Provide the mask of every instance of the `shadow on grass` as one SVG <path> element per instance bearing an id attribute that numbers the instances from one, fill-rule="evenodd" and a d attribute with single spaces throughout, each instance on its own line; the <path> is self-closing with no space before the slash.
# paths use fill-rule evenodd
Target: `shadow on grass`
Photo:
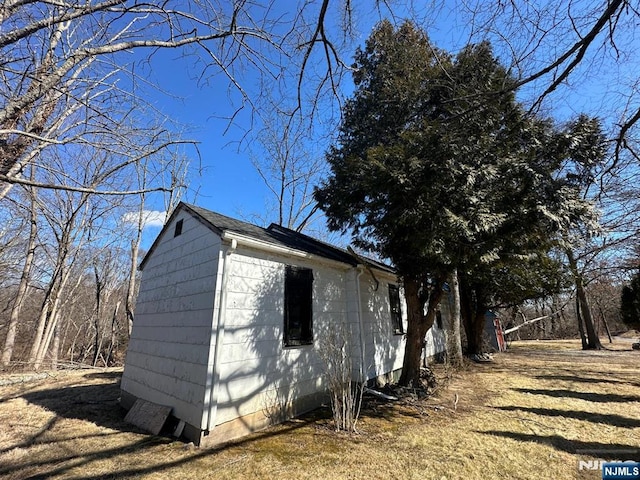
<path id="1" fill-rule="evenodd" d="M 36 433 L 31 435 L 23 441 L 16 444 L 12 446 L 0 449 L 0 454 L 19 448 L 27 448 L 37 442 L 40 443 L 39 440 L 44 434 L 53 428 L 55 424 L 59 419 L 60 417 L 54 416 L 45 423 Z"/>
<path id="2" fill-rule="evenodd" d="M 141 432 L 124 421 L 124 410 L 119 404 L 120 389 L 118 383 L 107 383 L 109 384 L 86 385 L 72 386 L 42 390 L 25 393 L 20 396 L 30 403 L 40 406 L 54 413 L 59 417 L 89 421 L 99 426 L 124 431 Z"/>
<path id="3" fill-rule="evenodd" d="M 103 438 L 126 434 L 128 432 L 110 432 L 85 434 L 62 437 L 62 436 L 51 438 L 42 438 L 44 434 L 52 429 L 54 425 L 59 419 L 59 417 L 53 417 L 50 421 L 45 424 L 37 433 L 22 441 L 14 445 L 0 449 L 0 455 L 15 449 L 28 448 L 33 445 L 54 445 L 61 442 L 74 441 L 82 439 Z M 2 471 L 1 466 L 0 471 Z"/>
<path id="4" fill-rule="evenodd" d="M 20 478 L 27 480 L 43 479 L 58 475 L 62 475 L 70 470 L 79 468 L 89 471 L 91 463 L 110 458 L 116 464 L 114 457 L 121 455 L 132 455 L 130 460 L 119 464 L 135 463 L 135 457 L 158 446 L 167 445 L 173 443 L 171 439 L 151 435 L 147 435 L 137 441 L 132 442 L 124 446 L 57 457 L 53 459 L 23 463 L 19 466 L 0 468 L 0 475 L 10 474 L 31 469 L 38 472 Z M 94 473 L 83 476 L 74 475 L 74 480 L 89 480 L 123 478 L 136 478 L 142 475 L 163 472 L 170 469 L 180 467 L 188 463 L 204 457 L 213 456 L 226 449 L 236 447 L 241 447 L 266 438 L 289 434 L 294 431 L 308 425 L 309 421 L 296 421 L 283 423 L 277 428 L 253 434 L 247 437 L 215 447 L 190 450 L 192 453 L 175 460 L 163 461 L 149 465 L 113 470 L 109 473 L 99 474 Z"/>
<path id="5" fill-rule="evenodd" d="M 558 450 L 572 454 L 580 454 L 597 457 L 603 460 L 611 461 L 620 460 L 627 460 L 640 461 L 640 448 L 634 445 L 604 443 L 596 442 L 587 442 L 576 440 L 570 440 L 558 435 L 539 435 L 492 430 L 490 431 L 477 431 L 477 433 L 512 439 L 521 442 L 531 442 L 551 446 Z M 628 458 L 620 458 L 624 456 Z"/>
<path id="6" fill-rule="evenodd" d="M 627 381 L 618 379 L 604 378 L 591 378 L 583 376 L 571 375 L 535 375 L 535 378 L 545 380 L 551 380 L 582 383 L 593 384 L 613 384 L 628 385 L 638 387 L 640 387 L 640 382 Z M 589 374 L 589 372 L 582 372 L 585 374 Z"/>
<path id="7" fill-rule="evenodd" d="M 92 372 L 83 375 L 84 378 L 91 379 L 98 379 L 113 380 L 118 379 L 118 382 L 122 376 L 122 369 L 117 371 Z"/>
<path id="8" fill-rule="evenodd" d="M 517 388 L 514 391 L 536 395 L 542 395 L 560 398 L 572 398 L 601 403 L 609 403 L 613 402 L 617 403 L 636 402 L 640 401 L 640 396 L 634 395 L 626 395 L 588 392 L 579 392 L 567 390 L 539 389 Z"/>
<path id="9" fill-rule="evenodd" d="M 366 393 L 362 405 L 360 418 L 374 418 L 391 422 L 395 421 L 400 417 L 422 419 L 425 417 L 418 410 L 416 406 L 411 404 L 409 400 L 401 398 L 399 400 L 391 401 L 377 398 Z"/>
<path id="10" fill-rule="evenodd" d="M 507 411 L 519 411 L 533 413 L 541 416 L 570 418 L 598 424 L 604 424 L 616 427 L 629 428 L 636 428 L 640 427 L 640 420 L 612 414 L 601 414 L 582 411 L 527 407 L 503 406 L 494 408 Z"/>
<path id="11" fill-rule="evenodd" d="M 49 459 L 29 461 L 23 461 L 18 465 L 4 467 L 0 467 L 0 476 L 15 474 L 20 472 L 23 479 L 43 479 L 62 474 L 72 469 L 85 466 L 95 461 L 112 458 L 118 455 L 125 454 L 136 454 L 141 453 L 145 450 L 156 446 L 170 443 L 170 440 L 159 437 L 150 436 L 131 443 L 124 446 L 120 446 L 113 448 L 107 448 L 102 450 L 77 453 L 70 453 L 66 455 L 62 455 Z M 103 476 L 102 478 L 121 478 L 120 471 L 114 471 L 107 475 Z M 101 478 L 96 475 L 92 475 L 84 478 Z M 160 467 L 158 471 L 163 470 Z"/>
<path id="12" fill-rule="evenodd" d="M 65 446 L 60 452 L 65 452 L 52 458 L 38 458 L 23 460 L 17 465 L 0 465 L 0 477 L 28 479 L 42 479 L 66 474 L 71 470 L 80 469 L 90 471 L 92 463 L 108 459 L 113 460 L 113 465 L 122 465 L 122 469 L 99 475 L 74 476 L 75 479 L 104 479 L 123 478 L 161 472 L 183 465 L 193 460 L 213 455 L 228 448 L 243 446 L 263 439 L 285 435 L 313 423 L 322 422 L 328 425 L 331 417 L 330 409 L 318 409 L 300 418 L 222 445 L 210 448 L 194 449 L 192 453 L 175 460 L 168 460 L 158 455 L 161 460 L 151 465 L 128 467 L 136 464 L 135 457 L 158 446 L 171 444 L 174 440 L 168 437 L 150 435 L 123 421 L 125 412 L 117 402 L 120 392 L 118 383 L 75 386 L 28 392 L 21 397 L 52 412 L 56 415 L 49 420 L 34 434 L 12 446 L 1 449 L 0 454 L 19 448 L 27 449 L 35 445 L 48 445 L 54 449 L 56 444 L 70 441 L 74 442 L 72 447 Z M 65 418 L 83 420 L 116 432 L 99 432 L 75 436 L 55 436 L 54 428 Z M 120 435 L 128 433 L 139 434 L 126 444 L 87 451 L 83 446 L 83 439 Z M 116 458 L 121 455 L 132 456 L 119 462 Z"/>

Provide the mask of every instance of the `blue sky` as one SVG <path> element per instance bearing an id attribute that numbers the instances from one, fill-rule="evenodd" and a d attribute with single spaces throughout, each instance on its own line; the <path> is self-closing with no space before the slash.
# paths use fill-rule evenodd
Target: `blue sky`
<path id="1" fill-rule="evenodd" d="M 243 210 L 252 211 L 261 208 L 263 188 L 262 183 L 254 169 L 247 154 L 238 151 L 238 142 L 242 135 L 242 129 L 233 126 L 229 127 L 229 122 L 226 118 L 233 112 L 233 108 L 226 94 L 227 85 L 225 79 L 219 78 L 213 85 L 197 86 L 197 71 L 176 51 L 157 52 L 154 58 L 152 75 L 157 78 L 157 83 L 171 95 L 158 95 L 155 101 L 161 112 L 184 125 L 186 129 L 184 137 L 197 142 L 197 151 L 193 148 L 186 149 L 191 161 L 191 184 L 185 200 L 227 215 L 235 216 Z"/>
<path id="2" fill-rule="evenodd" d="M 255 216 L 264 216 L 269 192 L 252 163 L 247 142 L 240 143 L 250 126 L 250 108 L 244 109 L 231 125 L 228 119 L 238 107 L 238 96 L 230 100 L 228 80 L 222 74 L 208 78 L 205 83 L 199 76 L 201 69 L 193 63 L 195 59 L 183 56 L 182 52 L 174 50 L 160 51 L 153 54 L 147 79 L 150 85 L 157 85 L 159 91 L 149 89 L 154 98 L 147 99 L 160 111 L 184 127 L 184 137 L 197 142 L 197 148 L 186 149 L 191 162 L 190 173 L 190 187 L 183 200 L 229 216 L 248 220 Z M 368 20 L 360 23 L 362 32 L 347 54 L 346 60 L 351 60 L 358 45 L 362 45 L 378 17 L 372 15 Z M 159 231 L 162 217 L 152 213 L 152 219 L 145 235 L 144 244 L 150 244 Z M 163 209 L 162 200 L 157 197 L 149 202 L 147 208 L 158 213 Z M 242 79 L 244 88 L 255 93 L 256 79 L 249 76 Z M 345 89 L 352 88 L 349 78 Z M 295 94 L 295 88 L 291 88 L 291 94 Z M 256 145 L 253 152 L 260 151 Z"/>
<path id="3" fill-rule="evenodd" d="M 194 65 L 194 58 L 185 58 L 179 50 L 156 51 L 152 58 L 149 78 L 150 84 L 157 84 L 164 93 L 152 91 L 153 97 L 150 101 L 163 113 L 186 127 L 185 137 L 198 142 L 198 151 L 191 149 L 187 151 L 191 160 L 191 178 L 190 188 L 184 200 L 232 217 L 248 219 L 253 215 L 264 215 L 268 190 L 252 164 L 246 144 L 237 145 L 249 127 L 248 108 L 230 127 L 228 119 L 238 104 L 233 105 L 228 96 L 228 81 L 221 74 L 208 80 L 208 85 L 199 80 L 200 68 Z M 357 47 L 363 45 L 371 30 L 381 16 L 370 4 L 354 13 L 359 32 L 345 54 L 345 61 L 351 61 Z M 446 46 L 463 42 L 464 32 L 448 20 L 445 15 L 444 19 L 429 28 L 429 33 L 437 44 Z M 162 210 L 162 201 L 158 199 L 147 207 L 153 210 Z M 244 78 L 243 87 L 252 90 L 254 78 Z M 353 88 L 349 77 L 342 90 L 348 92 Z M 401 10 L 400 6 L 396 4 L 396 11 Z M 295 88 L 291 88 L 291 94 L 295 94 Z"/>
<path id="4" fill-rule="evenodd" d="M 190 160 L 189 175 L 189 188 L 182 200 L 236 218 L 264 209 L 264 199 L 267 193 L 265 186 L 255 170 L 246 151 L 239 151 L 238 142 L 242 138 L 245 122 L 240 123 L 242 128 L 230 126 L 227 118 L 234 110 L 227 96 L 227 84 L 224 78 L 215 78 L 213 84 L 198 86 L 197 69 L 176 50 L 155 52 L 153 59 L 149 80 L 162 88 L 163 92 L 150 91 L 155 95 L 150 101 L 159 111 L 179 124 L 184 132 L 183 137 L 196 142 L 196 147 L 186 147 L 185 153 Z M 147 207 L 151 211 L 150 220 L 143 239 L 143 248 L 148 247 L 159 232 L 164 219 L 162 212 L 164 206 L 162 198 L 150 196 Z"/>
<path id="5" fill-rule="evenodd" d="M 268 191 L 252 164 L 246 147 L 238 151 L 238 142 L 249 127 L 247 115 L 242 114 L 236 120 L 236 125 L 230 126 L 227 119 L 236 107 L 228 98 L 228 81 L 220 76 L 211 78 L 207 85 L 199 84 L 197 77 L 200 72 L 189 58 L 184 58 L 178 50 L 155 52 L 151 65 L 150 80 L 171 95 L 157 94 L 150 100 L 162 112 L 186 127 L 186 137 L 198 142 L 199 158 L 194 149 L 188 151 L 191 161 L 191 184 L 185 200 L 226 215 L 246 219 L 253 215 L 264 214 Z M 562 122 L 582 111 L 598 114 L 608 111 L 614 90 L 628 88 L 621 84 L 612 84 L 607 75 L 611 74 L 620 81 L 634 82 L 639 68 L 637 59 L 629 58 L 622 62 L 615 58 L 605 58 L 600 65 L 591 65 L 589 73 L 578 71 L 546 105 L 546 112 Z M 438 47 L 454 52 L 466 43 L 472 25 L 465 21 L 455 2 L 444 2 L 445 7 L 438 17 L 429 17 L 429 23 L 422 25 Z M 363 44 L 373 25 L 380 17 L 374 12 L 361 12 L 358 23 L 360 31 L 346 59 L 350 61 L 357 46 Z M 551 57 L 575 40 L 561 38 L 548 45 L 536 61 Z M 624 38 L 631 47 L 640 47 L 635 38 Z M 162 202 L 149 205 L 149 209 L 162 210 Z M 244 79 L 249 90 L 255 88 L 250 77 Z M 511 31 L 509 40 L 517 41 L 518 31 Z M 147 233 L 151 239 L 158 232 L 155 228 Z M 344 86 L 346 93 L 351 88 L 350 81 Z M 534 57 L 529 68 L 536 69 Z M 510 59 L 502 58 L 507 65 Z"/>

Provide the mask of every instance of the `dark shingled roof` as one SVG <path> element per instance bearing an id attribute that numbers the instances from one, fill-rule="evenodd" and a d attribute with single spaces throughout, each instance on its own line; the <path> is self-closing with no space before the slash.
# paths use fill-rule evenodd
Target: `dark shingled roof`
<path id="1" fill-rule="evenodd" d="M 226 231 L 233 232 L 272 244 L 306 252 L 314 255 L 354 266 L 364 262 L 376 268 L 391 272 L 395 272 L 393 268 L 381 262 L 359 256 L 358 260 L 346 250 L 328 244 L 303 234 L 272 223 L 268 228 L 261 227 L 213 212 L 203 208 L 181 202 L 176 210 L 182 207 L 189 211 L 201 219 L 206 224 L 220 235 Z"/>

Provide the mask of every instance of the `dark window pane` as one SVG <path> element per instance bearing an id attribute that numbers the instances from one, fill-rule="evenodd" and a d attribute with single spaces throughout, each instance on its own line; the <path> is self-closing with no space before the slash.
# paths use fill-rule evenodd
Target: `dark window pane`
<path id="1" fill-rule="evenodd" d="M 393 332 L 394 330 L 394 334 L 403 334 L 402 314 L 401 310 L 399 290 L 397 286 L 390 284 L 389 287 L 389 296 L 390 310 Z"/>
<path id="2" fill-rule="evenodd" d="M 181 235 L 182 231 L 183 224 L 183 220 L 181 219 L 176 222 L 174 233 L 174 237 Z"/>
<path id="3" fill-rule="evenodd" d="M 312 321 L 312 296 L 313 274 L 311 269 L 287 266 L 285 272 L 285 291 L 284 340 L 285 346 L 290 346 L 310 344 L 313 342 Z"/>

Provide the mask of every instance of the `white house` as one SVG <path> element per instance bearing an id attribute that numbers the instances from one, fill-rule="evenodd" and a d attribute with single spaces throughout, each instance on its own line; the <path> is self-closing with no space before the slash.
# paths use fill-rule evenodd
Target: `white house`
<path id="1" fill-rule="evenodd" d="M 185 422 L 183 435 L 197 444 L 213 444 L 231 439 L 317 407 L 326 400 L 322 349 L 327 348 L 325 340 L 339 334 L 348 339 L 354 379 L 389 378 L 401 369 L 404 351 L 406 323 L 398 280 L 392 267 L 363 258 L 277 225 L 262 228 L 181 202 L 141 263 L 142 276 L 134 322 L 121 384 L 123 407 L 130 408 L 137 398 L 170 407 L 172 415 Z M 427 354 L 435 355 L 444 349 L 443 331 L 434 325 L 427 338 Z"/>

